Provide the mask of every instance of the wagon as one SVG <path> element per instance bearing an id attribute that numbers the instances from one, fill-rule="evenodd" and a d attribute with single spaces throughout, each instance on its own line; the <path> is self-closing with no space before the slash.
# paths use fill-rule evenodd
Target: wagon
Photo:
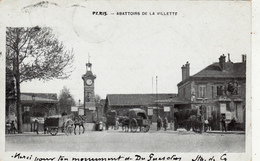
<path id="1" fill-rule="evenodd" d="M 117 113 L 115 110 L 110 110 L 112 111 L 107 112 L 106 121 L 105 122 L 106 126 L 106 130 L 108 130 L 110 126 L 114 127 L 115 130 L 119 129 L 118 128 Z"/>
<path id="2" fill-rule="evenodd" d="M 183 109 L 185 110 L 180 110 L 174 114 L 177 122 L 177 124 L 176 128 L 181 128 L 179 127 L 185 128 L 188 132 L 191 128 L 194 132 L 202 132 L 202 129 L 203 123 L 201 119 L 202 119 L 202 116 L 199 114 L 198 109 Z"/>
<path id="3" fill-rule="evenodd" d="M 136 132 L 139 127 L 140 129 L 141 130 L 139 131 L 148 132 L 150 128 L 150 126 L 149 120 L 146 114 L 146 111 L 142 109 L 136 108 L 132 109 L 131 108 L 128 112 L 128 115 L 129 127 L 132 132 Z"/>
<path id="4" fill-rule="evenodd" d="M 67 135 L 72 133 L 73 129 L 74 122 L 67 116 L 61 116 L 63 117 L 57 116 L 53 116 L 51 117 L 47 117 L 44 122 L 44 129 L 53 136 L 54 136 L 59 132 L 57 131 L 61 130 L 61 132 L 65 132 L 66 136 Z"/>

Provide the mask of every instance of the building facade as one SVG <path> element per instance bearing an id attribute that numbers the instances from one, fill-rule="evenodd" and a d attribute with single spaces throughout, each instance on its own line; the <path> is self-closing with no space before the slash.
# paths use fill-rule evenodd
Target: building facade
<path id="1" fill-rule="evenodd" d="M 203 119 L 212 120 L 212 124 L 213 128 L 219 130 L 220 128 L 220 118 L 225 117 L 227 125 L 232 119 L 235 119 L 237 123 L 237 130 L 244 130 L 245 126 L 246 96 L 246 55 L 242 55 L 242 62 L 233 63 L 230 59 L 229 53 L 227 62 L 224 54 L 219 57 L 219 62 L 211 64 L 194 75 L 190 77 L 190 66 L 189 62 L 182 66 L 182 81 L 178 85 L 178 93 L 180 97 L 184 97 L 188 100 L 189 108 L 194 109 L 199 109 L 202 114 Z"/>
<path id="2" fill-rule="evenodd" d="M 174 112 L 177 110 L 185 108 L 186 102 L 188 101 L 183 98 L 177 96 L 179 95 L 172 93 L 161 93 L 157 94 L 108 94 L 106 98 L 104 109 L 104 115 L 109 111 L 113 110 L 117 111 L 118 116 L 122 116 L 126 115 L 129 110 L 129 109 L 138 108 L 145 110 L 147 114 L 152 122 L 156 122 L 156 121 L 159 115 L 162 118 L 167 117 L 169 121 L 170 120 L 173 120 L 174 116 Z"/>

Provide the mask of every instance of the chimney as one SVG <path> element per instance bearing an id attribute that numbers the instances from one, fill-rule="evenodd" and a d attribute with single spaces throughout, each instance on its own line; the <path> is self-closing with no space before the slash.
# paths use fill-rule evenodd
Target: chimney
<path id="1" fill-rule="evenodd" d="M 182 71 L 182 81 L 186 79 L 187 75 L 187 70 L 185 65 L 184 65 L 181 67 Z"/>
<path id="2" fill-rule="evenodd" d="M 244 54 L 242 54 L 242 62 L 246 62 L 246 55 Z"/>
<path id="3" fill-rule="evenodd" d="M 224 56 L 224 54 L 220 56 L 219 61 L 219 65 L 223 71 L 224 69 L 225 71 L 225 67 L 226 59 L 225 61 L 226 56 Z"/>
<path id="4" fill-rule="evenodd" d="M 190 74 L 190 64 L 187 60 L 185 67 L 186 65 L 186 78 L 189 78 Z"/>
<path id="5" fill-rule="evenodd" d="M 230 58 L 230 54 L 228 52 L 228 62 L 231 62 Z"/>

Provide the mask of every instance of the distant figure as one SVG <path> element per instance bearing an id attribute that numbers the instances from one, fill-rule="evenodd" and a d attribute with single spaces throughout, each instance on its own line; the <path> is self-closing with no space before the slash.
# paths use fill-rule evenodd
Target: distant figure
<path id="1" fill-rule="evenodd" d="M 39 124 L 37 118 L 34 123 L 34 133 L 35 131 L 38 135 L 39 133 L 38 132 L 39 128 Z"/>
<path id="2" fill-rule="evenodd" d="M 222 117 L 221 122 L 222 128 L 222 132 L 225 131 L 226 132 L 227 131 L 226 128 L 225 117 Z"/>
<path id="3" fill-rule="evenodd" d="M 208 123 L 209 121 L 208 126 L 208 130 L 211 131 L 212 130 L 213 120 L 212 118 L 209 118 Z"/>
<path id="4" fill-rule="evenodd" d="M 14 134 L 17 132 L 17 128 L 16 130 L 14 119 L 11 123 L 11 131 L 10 129 L 11 133 L 15 133 Z"/>
<path id="5" fill-rule="evenodd" d="M 65 111 L 60 115 L 64 116 L 67 115 L 67 112 Z"/>
<path id="6" fill-rule="evenodd" d="M 229 128 L 232 132 L 233 130 L 234 132 L 235 128 L 236 121 L 234 117 L 233 118 L 229 124 Z"/>
<path id="7" fill-rule="evenodd" d="M 168 120 L 166 116 L 163 121 L 163 126 L 166 132 L 168 125 Z"/>
<path id="8" fill-rule="evenodd" d="M 205 118 L 204 125 L 204 131 L 207 132 L 205 131 L 209 130 L 209 121 L 206 119 Z"/>
<path id="9" fill-rule="evenodd" d="M 161 128 L 162 124 L 162 120 L 160 116 L 159 116 L 157 120 L 157 130 L 158 132 Z"/>

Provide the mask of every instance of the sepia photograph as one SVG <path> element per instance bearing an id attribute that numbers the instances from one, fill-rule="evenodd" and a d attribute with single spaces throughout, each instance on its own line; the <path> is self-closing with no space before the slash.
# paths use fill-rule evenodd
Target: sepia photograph
<path id="1" fill-rule="evenodd" d="M 1 86 L 1 100 L 3 100 L 2 119 L 3 142 L 1 154 L 5 160 L 69 160 L 73 161 L 88 160 L 148 160 L 190 160 L 194 161 L 251 159 L 251 100 L 251 48 L 252 42 L 251 5 L 249 1 L 114 1 L 91 1 L 75 0 L 73 1 L 22 1 L 13 6 L 7 4 L 11 2 L 3 1 L 0 8 L 4 14 L 1 24 Z"/>

